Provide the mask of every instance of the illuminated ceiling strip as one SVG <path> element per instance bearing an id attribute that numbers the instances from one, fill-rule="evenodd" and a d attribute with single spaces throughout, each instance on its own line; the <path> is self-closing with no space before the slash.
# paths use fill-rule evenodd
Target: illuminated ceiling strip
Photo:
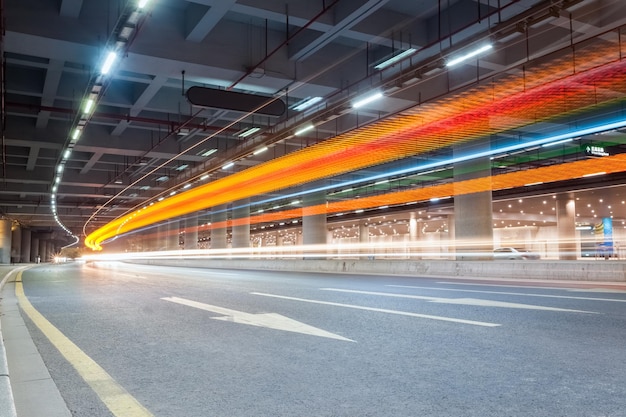
<path id="1" fill-rule="evenodd" d="M 392 65 L 413 54 L 418 50 L 414 48 L 410 48 L 380 63 L 374 66 L 375 69 L 381 70 Z"/>
<path id="2" fill-rule="evenodd" d="M 446 66 L 451 67 L 474 57 L 490 50 L 494 47 L 492 46 L 494 45 L 488 44 L 477 49 L 459 57 L 451 60 L 446 63 Z"/>
<path id="3" fill-rule="evenodd" d="M 371 95 L 361 99 L 353 103 L 352 107 L 356 109 L 359 108 L 366 106 L 366 105 L 371 103 L 382 98 L 383 96 L 382 92 L 378 92 Z"/>
<path id="4" fill-rule="evenodd" d="M 302 111 L 318 103 L 323 100 L 323 98 L 318 96 L 314 97 L 309 98 L 293 107 L 293 110 L 298 111 Z"/>

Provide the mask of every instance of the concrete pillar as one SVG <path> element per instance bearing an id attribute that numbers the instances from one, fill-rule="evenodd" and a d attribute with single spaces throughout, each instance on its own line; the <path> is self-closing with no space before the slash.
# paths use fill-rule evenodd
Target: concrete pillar
<path id="1" fill-rule="evenodd" d="M 418 224 L 417 217 L 417 213 L 413 212 L 410 213 L 409 226 L 409 239 L 412 243 L 417 241 L 419 237 Z"/>
<path id="2" fill-rule="evenodd" d="M 557 228 L 559 255 L 559 260 L 577 260 L 576 230 L 576 226 L 575 222 L 576 216 L 576 209 L 574 196 L 568 193 L 557 195 L 556 203 L 557 221 Z"/>
<path id="3" fill-rule="evenodd" d="M 42 237 L 40 237 L 39 242 L 39 251 L 40 261 L 42 262 L 46 262 L 48 261 L 47 250 L 47 240 L 46 240 Z"/>
<path id="4" fill-rule="evenodd" d="M 35 236 L 36 237 L 31 237 L 31 255 L 30 262 L 37 262 L 37 260 L 40 256 L 40 250 L 39 237 Z"/>
<path id="5" fill-rule="evenodd" d="M 165 224 L 160 224 L 157 226 L 156 233 L 157 234 L 156 238 L 157 246 L 156 250 L 159 251 L 166 250 L 167 248 L 167 238 L 168 228 L 167 224 L 163 223 Z"/>
<path id="6" fill-rule="evenodd" d="M 19 263 L 26 263 L 31 262 L 31 249 L 32 231 L 29 229 L 22 229 L 21 253 Z"/>
<path id="7" fill-rule="evenodd" d="M 302 224 L 303 241 L 304 245 L 327 244 L 326 212 L 321 213 L 313 212 L 311 207 L 323 205 L 326 203 L 326 196 L 324 192 L 318 192 L 304 195 L 303 200 L 303 226 Z"/>
<path id="8" fill-rule="evenodd" d="M 365 221 L 360 221 L 359 224 L 359 243 L 368 243 L 369 241 L 369 227 L 366 223 Z"/>
<path id="9" fill-rule="evenodd" d="M 20 261 L 21 255 L 22 230 L 22 229 L 18 222 L 12 223 L 11 238 L 11 263 L 17 263 Z"/>
<path id="10" fill-rule="evenodd" d="M 198 249 L 198 219 L 195 217 L 191 218 L 187 218 L 185 221 L 184 249 Z"/>
<path id="11" fill-rule="evenodd" d="M 167 231 L 166 246 L 167 250 L 180 250 L 180 220 L 174 220 L 167 223 Z"/>
<path id="12" fill-rule="evenodd" d="M 233 204 L 237 207 L 232 212 L 232 217 L 234 223 L 237 219 L 238 223 L 242 220 L 245 221 L 241 224 L 234 224 L 232 228 L 232 248 L 245 248 L 250 247 L 250 212 L 249 199 L 244 199 Z"/>
<path id="13" fill-rule="evenodd" d="M 468 161 L 458 162 L 454 165 L 455 198 L 454 207 L 454 225 L 450 227 L 454 230 L 455 235 L 450 234 L 450 240 L 454 239 L 457 253 L 456 260 L 493 259 L 493 228 L 492 195 L 491 190 L 466 194 L 466 190 L 459 188 L 458 183 L 462 181 L 479 178 L 491 178 L 491 161 L 489 157 L 482 157 Z M 473 143 L 469 146 L 459 146 L 454 148 L 454 157 L 460 157 L 473 153 L 489 150 L 490 146 L 489 139 L 477 143 Z"/>
<path id="14" fill-rule="evenodd" d="M 223 249 L 227 248 L 228 244 L 227 237 L 228 229 L 225 225 L 227 220 L 227 205 L 221 205 L 213 208 L 211 215 L 211 222 L 212 226 L 211 231 L 211 249 Z M 213 225 L 219 225 L 216 229 Z"/>
<path id="15" fill-rule="evenodd" d="M 11 231 L 12 223 L 10 220 L 4 219 L 0 219 L 0 264 L 10 264 L 11 260 L 11 249 L 12 235 Z"/>

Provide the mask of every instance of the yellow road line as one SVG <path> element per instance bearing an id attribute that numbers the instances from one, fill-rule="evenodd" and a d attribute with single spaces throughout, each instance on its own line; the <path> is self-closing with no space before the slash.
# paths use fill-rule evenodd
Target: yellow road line
<path id="1" fill-rule="evenodd" d="M 144 407 L 110 376 L 107 372 L 55 327 L 40 313 L 34 308 L 25 295 L 22 283 L 22 272 L 20 271 L 16 277 L 15 286 L 15 292 L 21 308 L 89 385 L 108 408 L 116 417 L 153 417 L 153 414 Z"/>

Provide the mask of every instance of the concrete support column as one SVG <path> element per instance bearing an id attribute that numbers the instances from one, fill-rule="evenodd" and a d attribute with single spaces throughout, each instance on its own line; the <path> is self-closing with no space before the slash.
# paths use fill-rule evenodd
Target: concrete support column
<path id="1" fill-rule="evenodd" d="M 180 221 L 176 220 L 174 221 L 170 221 L 167 225 L 167 250 L 179 250 L 180 248 L 179 238 L 180 230 Z"/>
<path id="2" fill-rule="evenodd" d="M 26 263 L 31 262 L 31 251 L 32 231 L 29 229 L 22 229 L 21 253 L 19 263 Z"/>
<path id="3" fill-rule="evenodd" d="M 156 232 L 157 236 L 156 237 L 157 246 L 156 250 L 160 251 L 162 250 L 166 250 L 167 248 L 167 238 L 168 228 L 167 224 L 159 224 L 157 227 Z"/>
<path id="4" fill-rule="evenodd" d="M 10 264 L 11 260 L 11 249 L 12 235 L 11 231 L 12 223 L 10 220 L 4 219 L 0 219 L 0 264 Z"/>
<path id="5" fill-rule="evenodd" d="M 493 255 L 493 228 L 492 195 L 491 190 L 466 194 L 466 190 L 462 189 L 459 183 L 466 180 L 481 178 L 491 179 L 491 161 L 488 156 L 467 161 L 459 162 L 454 165 L 455 198 L 454 211 L 454 226 L 448 226 L 453 228 L 455 235 L 450 234 L 450 239 L 455 241 L 457 260 L 492 259 Z M 468 154 L 489 150 L 490 146 L 489 140 L 484 140 L 469 146 L 459 146 L 454 148 L 454 157 L 462 157 Z"/>
<path id="6" fill-rule="evenodd" d="M 557 195 L 556 203 L 557 219 L 557 228 L 559 255 L 559 260 L 577 260 L 576 228 L 575 222 L 576 214 L 575 198 L 570 193 Z"/>
<path id="7" fill-rule="evenodd" d="M 232 218 L 233 222 L 232 231 L 232 248 L 246 248 L 250 247 L 250 212 L 249 199 L 244 199 L 233 204 L 237 207 L 232 212 Z"/>
<path id="8" fill-rule="evenodd" d="M 303 226 L 302 224 L 303 241 L 304 245 L 326 244 L 327 240 L 326 211 L 320 213 L 318 208 L 326 204 L 326 196 L 324 192 L 318 192 L 304 195 L 303 200 Z"/>
<path id="9" fill-rule="evenodd" d="M 22 227 L 17 223 L 12 224 L 11 241 L 11 263 L 19 263 L 21 257 L 22 235 Z"/>
<path id="10" fill-rule="evenodd" d="M 185 221 L 184 249 L 189 249 L 193 250 L 198 248 L 198 219 L 195 217 L 191 218 L 187 218 Z"/>
<path id="11" fill-rule="evenodd" d="M 31 240 L 31 256 L 30 261 L 33 262 L 37 262 L 37 261 L 40 256 L 40 250 L 39 237 L 32 237 Z"/>
<path id="12" fill-rule="evenodd" d="M 40 261 L 43 262 L 47 262 L 48 260 L 47 247 L 47 240 L 44 240 L 46 239 L 40 237 L 39 242 L 39 251 Z"/>
<path id="13" fill-rule="evenodd" d="M 228 247 L 227 237 L 228 235 L 228 229 L 226 225 L 227 217 L 227 205 L 221 205 L 213 208 L 211 215 L 211 222 L 212 226 L 211 231 L 211 249 L 224 249 Z"/>
<path id="14" fill-rule="evenodd" d="M 365 221 L 360 221 L 359 224 L 359 243 L 368 243 L 369 241 L 369 227 L 366 223 Z"/>
<path id="15" fill-rule="evenodd" d="M 409 226 L 409 239 L 411 242 L 415 242 L 419 239 L 418 222 L 417 217 L 417 213 L 413 212 L 410 213 Z"/>

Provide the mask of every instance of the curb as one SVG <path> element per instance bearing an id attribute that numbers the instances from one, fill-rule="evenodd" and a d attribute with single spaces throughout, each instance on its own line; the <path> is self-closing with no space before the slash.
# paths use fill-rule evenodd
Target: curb
<path id="1" fill-rule="evenodd" d="M 10 378 L 7 359 L 4 344 L 4 339 L 2 335 L 2 329 L 0 323 L 0 403 L 9 405 L 5 407 L 0 408 L 0 417 L 17 417 L 17 415 L 13 393 L 10 382 Z M 0 293 L 11 275 L 15 272 L 11 269 L 4 277 L 0 283 Z"/>

